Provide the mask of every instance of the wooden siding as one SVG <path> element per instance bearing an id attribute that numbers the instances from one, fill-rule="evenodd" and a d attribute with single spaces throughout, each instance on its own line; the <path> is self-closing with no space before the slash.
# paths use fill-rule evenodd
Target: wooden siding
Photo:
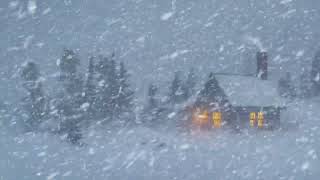
<path id="1" fill-rule="evenodd" d="M 264 124 L 265 128 L 270 129 L 274 129 L 279 128 L 280 124 L 280 119 L 281 109 L 277 107 L 271 107 L 234 107 L 234 119 L 235 117 L 237 122 L 238 120 L 239 127 L 244 128 L 246 128 L 250 126 L 249 121 L 249 117 L 251 112 L 257 112 L 255 113 L 262 112 L 263 112 L 264 116 Z"/>

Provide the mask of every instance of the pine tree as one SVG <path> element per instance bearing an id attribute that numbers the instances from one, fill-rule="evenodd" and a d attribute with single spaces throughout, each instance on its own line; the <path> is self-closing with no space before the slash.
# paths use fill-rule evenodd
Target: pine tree
<path id="1" fill-rule="evenodd" d="M 87 121 L 92 120 L 94 117 L 95 119 L 96 111 L 96 104 L 95 104 L 97 96 L 96 94 L 95 73 L 94 57 L 90 57 L 89 60 L 89 64 L 87 73 L 87 77 L 84 89 L 85 96 L 84 97 L 84 104 L 81 106 L 86 109 L 85 110 L 87 114 Z"/>
<path id="2" fill-rule="evenodd" d="M 97 66 L 95 67 L 97 75 L 98 86 L 97 87 L 97 98 L 95 103 L 97 107 L 96 106 L 97 115 L 99 119 L 103 119 L 107 118 L 108 115 L 110 110 L 108 108 L 108 102 L 110 97 L 108 77 L 108 73 L 110 65 L 110 61 L 108 58 L 101 56 L 100 54 L 99 59 Z"/>
<path id="3" fill-rule="evenodd" d="M 65 49 L 64 49 L 63 55 L 61 60 L 59 61 L 58 65 L 60 69 L 60 80 L 62 80 L 62 82 L 65 78 L 69 79 L 74 77 L 75 75 L 76 77 L 77 69 L 78 65 L 80 65 L 80 61 L 76 56 L 75 52 L 73 50 Z"/>
<path id="4" fill-rule="evenodd" d="M 186 101 L 194 92 L 194 90 L 196 83 L 196 78 L 195 73 L 193 68 L 191 68 L 187 76 L 187 78 L 182 87 L 183 93 L 183 97 Z"/>
<path id="5" fill-rule="evenodd" d="M 119 81 L 116 68 L 116 64 L 114 58 L 114 54 L 111 54 L 113 55 L 109 58 L 108 58 L 101 56 L 97 66 L 96 69 L 98 76 L 98 85 L 99 83 L 98 92 L 97 105 L 100 118 L 112 120 L 113 119 L 116 112 L 117 104 L 117 98 L 119 91 Z"/>
<path id="6" fill-rule="evenodd" d="M 62 96 L 58 99 L 58 103 L 57 107 L 60 120 L 60 133 L 66 133 L 68 141 L 76 145 L 82 137 L 80 129 L 80 124 L 83 119 L 83 113 L 81 107 L 83 103 L 82 90 L 82 80 L 77 72 L 77 69 L 80 64 L 80 60 L 77 57 L 74 51 L 65 49 L 61 60 L 59 64 L 60 72 L 60 81 L 62 82 L 63 88 Z"/>
<path id="7" fill-rule="evenodd" d="M 133 112 L 132 111 L 133 101 L 133 97 L 134 93 L 130 86 L 128 82 L 130 77 L 125 67 L 123 62 L 120 63 L 120 64 L 118 76 L 119 84 L 119 88 L 117 98 L 116 104 L 117 102 L 118 111 L 120 114 Z"/>
<path id="8" fill-rule="evenodd" d="M 110 67 L 108 75 L 108 79 L 109 89 L 110 95 L 108 101 L 108 107 L 110 111 L 110 117 L 112 121 L 118 114 L 117 113 L 117 109 L 119 109 L 118 102 L 118 97 L 120 88 L 119 87 L 119 77 L 117 73 L 116 64 L 116 63 L 112 56 L 110 63 Z"/>
<path id="9" fill-rule="evenodd" d="M 205 104 L 215 102 L 219 104 L 224 104 L 226 101 L 226 97 L 223 91 L 219 85 L 213 73 L 210 73 L 208 81 L 205 83 L 204 88 L 200 91 L 199 96 L 197 100 L 198 103 Z"/>
<path id="10" fill-rule="evenodd" d="M 39 70 L 37 66 L 34 62 L 27 62 L 27 63 L 23 65 L 22 69 L 21 74 L 22 79 L 26 81 L 27 82 L 34 82 L 38 80 L 40 76 L 40 74 Z"/>
<path id="11" fill-rule="evenodd" d="M 158 91 L 158 87 L 153 84 L 150 84 L 148 90 L 147 99 L 147 103 L 143 113 L 143 119 L 146 124 L 146 125 L 153 126 L 153 127 L 159 125 L 157 121 L 158 120 L 160 120 L 164 109 L 161 108 L 159 100 L 157 98 Z"/>
<path id="12" fill-rule="evenodd" d="M 28 62 L 24 67 L 23 65 L 21 76 L 24 81 L 24 87 L 26 90 L 28 94 L 26 95 L 28 96 L 23 99 L 24 110 L 28 113 L 28 118 L 26 123 L 25 124 L 27 129 L 30 130 L 37 130 L 41 122 L 43 122 L 44 118 L 46 115 L 46 100 L 43 92 L 42 85 L 42 84 L 39 79 L 40 75 L 39 69 L 38 68 L 36 64 L 32 62 Z"/>
<path id="13" fill-rule="evenodd" d="M 182 80 L 181 82 L 180 76 L 178 72 L 176 72 L 174 76 L 174 78 L 171 84 L 169 91 L 169 102 L 171 102 L 173 104 L 180 103 L 183 99 L 182 84 Z"/>
<path id="14" fill-rule="evenodd" d="M 303 70 L 301 75 L 300 78 L 300 95 L 302 98 L 309 97 L 310 95 L 311 86 L 310 75 L 307 71 Z"/>
<path id="15" fill-rule="evenodd" d="M 291 75 L 289 72 L 287 72 L 285 77 L 280 78 L 280 80 L 278 82 L 278 89 L 280 96 L 288 98 L 292 98 L 296 96 L 295 88 L 294 87 L 292 82 Z"/>
<path id="16" fill-rule="evenodd" d="M 320 94 L 320 49 L 316 54 L 312 63 L 311 75 L 312 89 L 312 93 L 315 97 L 316 96 Z"/>

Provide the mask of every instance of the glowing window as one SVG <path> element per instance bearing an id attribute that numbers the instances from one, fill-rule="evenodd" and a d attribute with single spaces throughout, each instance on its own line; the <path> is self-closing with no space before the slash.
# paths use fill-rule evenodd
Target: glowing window
<path id="1" fill-rule="evenodd" d="M 256 122 L 256 113 L 255 112 L 251 112 L 250 115 L 250 126 L 253 127 L 255 126 Z"/>
<path id="2" fill-rule="evenodd" d="M 213 124 L 215 128 L 220 128 L 221 126 L 221 122 L 222 116 L 221 112 L 214 112 L 212 116 L 213 116 Z"/>
<path id="3" fill-rule="evenodd" d="M 205 110 L 203 113 L 198 116 L 199 118 L 203 123 L 207 123 L 208 121 L 208 119 L 209 115 L 207 114 L 209 114 L 208 111 Z"/>
<path id="4" fill-rule="evenodd" d="M 263 112 L 258 112 L 258 127 L 261 128 L 263 127 L 264 121 L 264 116 Z"/>
<path id="5" fill-rule="evenodd" d="M 209 114 L 208 111 L 205 110 L 202 112 L 199 110 L 195 112 L 194 115 L 194 123 L 199 125 L 203 125 L 208 123 L 209 118 Z"/>

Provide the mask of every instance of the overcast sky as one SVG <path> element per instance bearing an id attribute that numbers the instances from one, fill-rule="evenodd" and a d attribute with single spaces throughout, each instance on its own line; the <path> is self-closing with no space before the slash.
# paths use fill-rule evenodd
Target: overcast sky
<path id="1" fill-rule="evenodd" d="M 143 92 L 147 85 L 146 82 L 155 81 L 160 84 L 166 84 L 171 78 L 174 71 L 185 71 L 191 67 L 195 67 L 200 76 L 206 76 L 209 71 L 218 72 L 254 72 L 255 52 L 262 48 L 268 51 L 270 58 L 270 65 L 271 79 L 277 79 L 279 75 L 287 71 L 293 72 L 298 76 L 302 68 L 310 68 L 311 59 L 319 47 L 320 33 L 320 0 L 314 0 L 203 0 L 199 1 L 181 0 L 49 0 L 45 1 L 35 0 L 12 1 L 2 0 L 0 4 L 0 69 L 2 74 L 1 91 L 3 92 L 0 98 L 15 96 L 15 90 L 19 79 L 11 78 L 8 84 L 8 78 L 14 75 L 17 67 L 27 60 L 38 62 L 42 69 L 42 73 L 50 80 L 50 75 L 57 71 L 56 61 L 61 55 L 63 47 L 77 49 L 84 67 L 89 55 L 98 52 L 106 55 L 115 50 L 118 60 L 126 62 L 133 76 L 132 80 L 134 85 L 138 88 L 138 94 Z"/>

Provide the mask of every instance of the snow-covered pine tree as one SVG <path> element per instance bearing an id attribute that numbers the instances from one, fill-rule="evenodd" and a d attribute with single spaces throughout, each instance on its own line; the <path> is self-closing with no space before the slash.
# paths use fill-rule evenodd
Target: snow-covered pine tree
<path id="1" fill-rule="evenodd" d="M 116 97 L 117 109 L 117 113 L 119 113 L 119 115 L 125 115 L 125 117 L 129 117 L 130 114 L 132 114 L 132 108 L 133 104 L 134 92 L 131 88 L 129 82 L 129 78 L 130 76 L 125 67 L 124 63 L 122 62 L 121 61 L 118 74 L 118 78 L 117 78 L 119 82 L 118 81 L 119 87 L 118 94 Z"/>
<path id="2" fill-rule="evenodd" d="M 320 49 L 316 54 L 314 58 L 312 63 L 311 76 L 310 75 L 312 86 L 312 95 L 315 96 L 319 95 L 320 93 Z"/>
<path id="3" fill-rule="evenodd" d="M 300 93 L 299 92 L 300 97 L 305 98 L 310 96 L 311 84 L 310 77 L 310 73 L 304 69 L 303 69 L 301 74 L 300 77 L 300 81 L 299 85 Z"/>
<path id="4" fill-rule="evenodd" d="M 58 65 L 60 69 L 60 80 L 63 81 L 66 79 L 70 79 L 75 77 L 77 72 L 77 68 L 80 64 L 80 61 L 73 50 L 68 49 L 64 49 L 62 58 L 59 60 Z"/>
<path id="5" fill-rule="evenodd" d="M 120 88 L 119 87 L 119 77 L 117 73 L 117 67 L 116 63 L 114 59 L 114 54 L 113 54 L 110 61 L 110 68 L 108 74 L 108 79 L 110 94 L 108 101 L 107 100 L 108 107 L 110 111 L 110 116 L 111 120 L 113 120 L 118 116 L 117 109 L 119 108 L 118 105 L 118 101 L 117 103 Z"/>
<path id="6" fill-rule="evenodd" d="M 296 93 L 295 88 L 292 81 L 291 76 L 291 75 L 288 71 L 285 76 L 285 77 L 280 78 L 278 82 L 278 89 L 280 96 L 288 98 L 292 98 L 296 96 Z"/>
<path id="7" fill-rule="evenodd" d="M 96 87 L 95 70 L 94 57 L 90 57 L 89 60 L 89 65 L 88 67 L 86 80 L 84 88 L 84 102 L 82 105 L 83 110 L 86 111 L 86 119 L 88 125 L 95 117 L 96 119 L 96 104 L 95 104 L 97 96 Z"/>
<path id="8" fill-rule="evenodd" d="M 222 104 L 226 101 L 226 97 L 223 91 L 219 85 L 213 73 L 210 73 L 208 81 L 205 83 L 204 88 L 200 91 L 199 96 L 197 100 L 198 103 L 202 103 L 205 104 L 208 102 L 215 102 L 221 104 Z"/>
<path id="9" fill-rule="evenodd" d="M 62 57 L 58 65 L 60 69 L 60 80 L 62 84 L 63 88 L 61 95 L 57 100 L 57 105 L 58 113 L 60 121 L 60 125 L 59 132 L 65 134 L 66 134 L 67 140 L 74 144 L 78 144 L 82 136 L 80 126 L 81 122 L 84 118 L 83 113 L 81 106 L 83 103 L 83 99 L 82 95 L 83 91 L 83 83 L 82 79 L 78 73 L 77 69 L 80 64 L 80 61 L 74 51 L 72 50 L 65 49 Z"/>
<path id="10" fill-rule="evenodd" d="M 27 92 L 27 96 L 24 98 L 22 103 L 24 108 L 24 109 L 28 115 L 26 116 L 28 117 L 25 123 L 24 124 L 27 130 L 29 130 L 33 131 L 38 129 L 40 124 L 44 119 L 47 113 L 47 105 L 46 100 L 44 95 L 41 81 L 39 80 L 40 76 L 40 72 L 37 65 L 33 62 L 28 62 L 22 67 L 21 76 L 24 81 L 23 85 Z"/>
<path id="11" fill-rule="evenodd" d="M 100 119 L 111 120 L 113 119 L 115 114 L 116 108 L 117 106 L 116 101 L 119 90 L 119 82 L 116 68 L 116 64 L 114 58 L 114 54 L 109 58 L 101 56 L 100 56 L 98 64 L 96 67 L 96 71 L 98 75 L 98 79 L 97 98 L 96 102 L 97 106 L 98 114 Z"/>
<path id="12" fill-rule="evenodd" d="M 108 73 L 110 65 L 110 61 L 107 57 L 103 57 L 101 54 L 99 57 L 99 60 L 96 66 L 95 67 L 95 71 L 97 74 L 97 79 L 98 83 L 97 90 L 97 95 L 95 104 L 96 106 L 96 114 L 98 119 L 106 119 L 108 116 L 110 110 L 108 109 L 107 102 L 108 102 L 110 97 L 108 77 Z"/>
<path id="13" fill-rule="evenodd" d="M 156 85 L 152 84 L 150 84 L 148 88 L 147 97 L 147 102 L 142 113 L 142 120 L 145 124 L 146 125 L 152 127 L 159 126 L 160 120 L 163 119 L 162 116 L 165 115 L 165 109 L 161 107 L 160 101 L 157 96 L 158 96 L 158 88 Z"/>
<path id="14" fill-rule="evenodd" d="M 183 92 L 183 96 L 184 100 L 186 100 L 190 98 L 190 96 L 192 96 L 194 92 L 194 90 L 196 83 L 196 78 L 194 70 L 194 68 L 191 68 L 188 73 L 187 78 L 183 84 L 182 88 Z"/>
<path id="15" fill-rule="evenodd" d="M 177 71 L 174 75 L 174 78 L 169 88 L 169 95 L 168 93 L 169 98 L 169 102 L 173 104 L 175 104 L 180 103 L 183 99 L 182 82 L 180 77 L 180 73 L 178 72 Z"/>

